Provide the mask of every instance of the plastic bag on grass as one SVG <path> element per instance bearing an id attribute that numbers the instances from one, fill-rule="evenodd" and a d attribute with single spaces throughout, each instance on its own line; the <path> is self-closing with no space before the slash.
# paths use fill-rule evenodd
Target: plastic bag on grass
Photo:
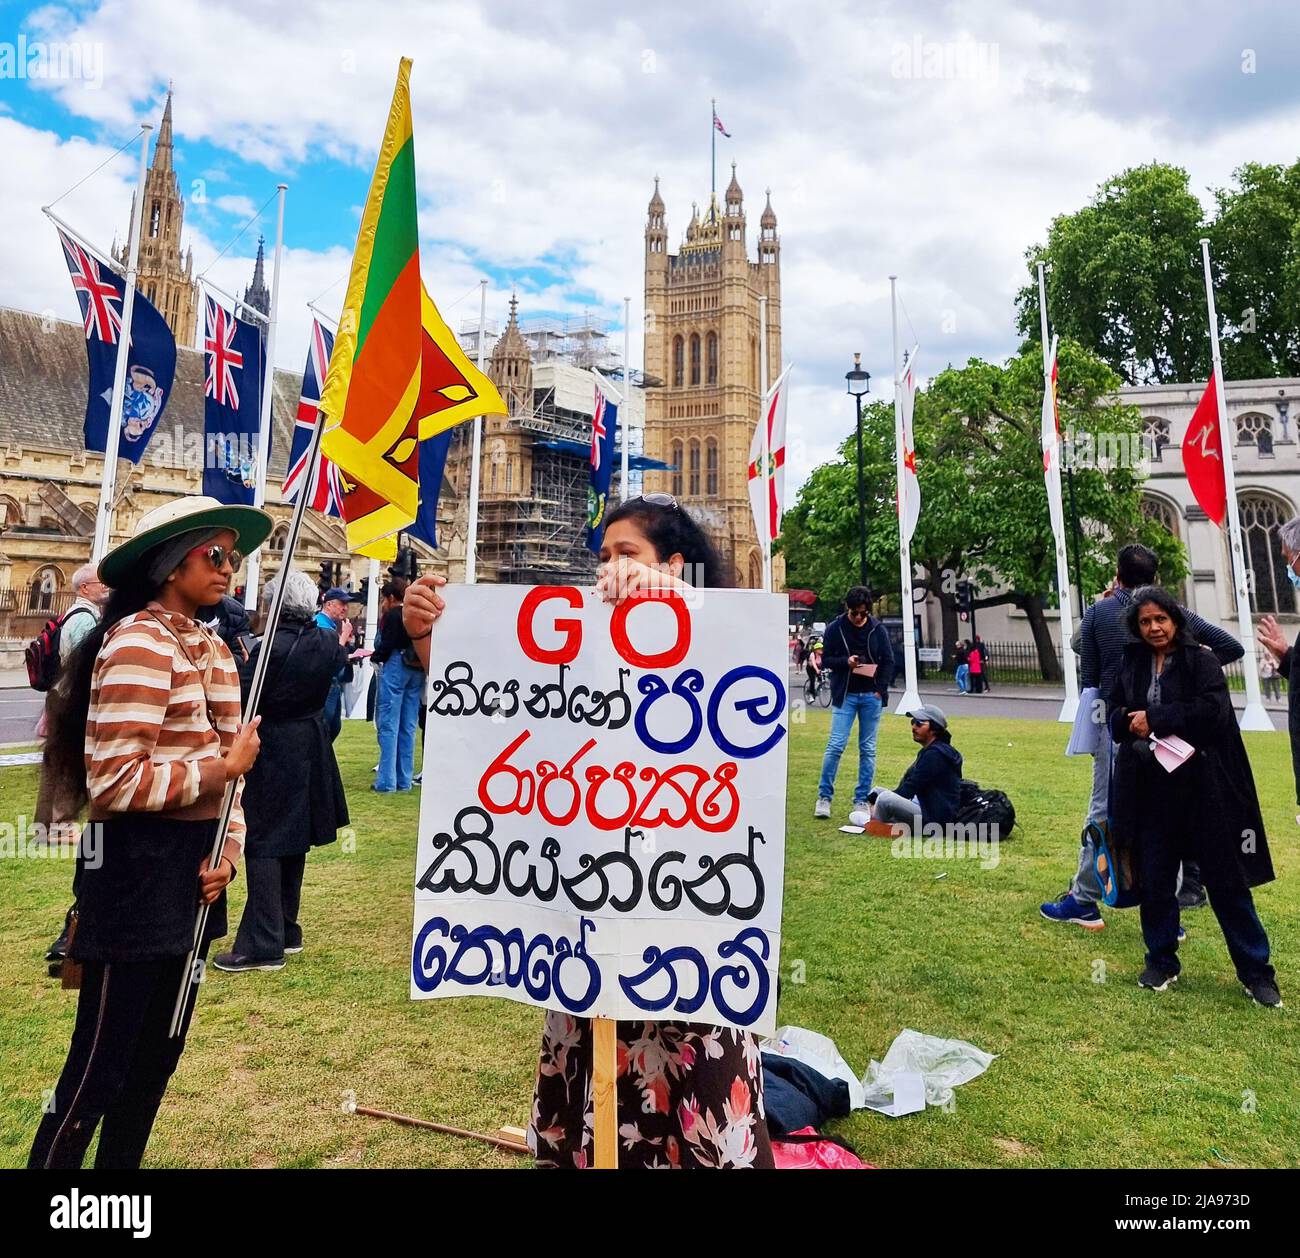
<path id="1" fill-rule="evenodd" d="M 885 1113 L 893 1112 L 896 1089 L 911 1093 L 906 1076 L 919 1076 L 923 1082 L 925 1100 L 929 1105 L 940 1106 L 947 1104 L 953 1095 L 953 1089 L 983 1073 L 996 1057 L 964 1041 L 927 1035 L 905 1028 L 894 1040 L 881 1062 L 872 1060 L 862 1080 L 865 1107 Z"/>

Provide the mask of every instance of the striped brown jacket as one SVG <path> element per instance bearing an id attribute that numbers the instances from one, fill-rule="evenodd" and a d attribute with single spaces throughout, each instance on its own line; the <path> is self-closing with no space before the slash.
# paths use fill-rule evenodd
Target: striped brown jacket
<path id="1" fill-rule="evenodd" d="M 109 630 L 94 665 L 85 741 L 90 819 L 105 820 L 120 813 L 142 811 L 164 813 L 178 820 L 208 820 L 219 816 L 226 783 L 221 754 L 230 748 L 241 721 L 240 683 L 231 651 L 212 629 L 152 602 L 146 610 L 123 619 Z M 241 856 L 245 834 L 241 780 L 237 785 L 226 851 L 236 863 Z"/>

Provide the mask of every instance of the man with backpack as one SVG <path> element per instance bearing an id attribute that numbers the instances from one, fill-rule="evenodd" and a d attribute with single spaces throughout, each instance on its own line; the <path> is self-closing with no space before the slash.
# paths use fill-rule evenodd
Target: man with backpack
<path id="1" fill-rule="evenodd" d="M 71 584 L 75 600 L 64 613 L 48 622 L 27 648 L 26 659 L 29 682 L 33 688 L 46 694 L 45 708 L 37 728 L 37 734 L 43 738 L 51 719 L 51 704 L 57 702 L 57 685 L 59 676 L 77 647 L 97 623 L 111 591 L 99 579 L 95 565 L 85 564 L 75 572 Z M 58 788 L 42 762 L 34 818 L 51 840 L 61 836 L 74 837 L 78 811 Z M 61 963 L 66 953 L 67 920 L 63 931 L 45 955 L 48 962 Z"/>
<path id="2" fill-rule="evenodd" d="M 960 807 L 962 756 L 953 745 L 945 713 L 937 705 L 925 704 L 908 714 L 913 740 L 920 748 L 914 762 L 905 773 L 896 791 L 875 790 L 870 797 L 872 820 L 910 825 L 917 834 L 927 824 L 947 825 L 957 820 Z"/>

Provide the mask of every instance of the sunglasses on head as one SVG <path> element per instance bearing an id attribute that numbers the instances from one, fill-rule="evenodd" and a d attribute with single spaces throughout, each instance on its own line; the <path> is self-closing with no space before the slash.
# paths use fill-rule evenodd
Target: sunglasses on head
<path id="1" fill-rule="evenodd" d="M 203 554 L 215 569 L 219 572 L 228 558 L 233 571 L 237 571 L 242 563 L 243 555 L 236 549 L 229 549 L 218 544 L 210 544 L 194 548 L 189 554 Z"/>
<path id="2" fill-rule="evenodd" d="M 680 506 L 674 496 L 668 493 L 656 492 L 641 495 L 637 498 L 629 501 L 640 501 L 653 506 L 676 509 Z"/>

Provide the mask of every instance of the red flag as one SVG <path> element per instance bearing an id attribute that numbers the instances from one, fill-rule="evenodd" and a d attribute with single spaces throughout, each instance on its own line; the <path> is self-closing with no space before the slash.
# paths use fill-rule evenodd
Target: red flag
<path id="1" fill-rule="evenodd" d="M 1215 381 L 1212 377 L 1191 419 L 1181 447 L 1186 475 L 1194 496 L 1209 518 L 1217 525 L 1222 524 L 1226 508 L 1226 492 Z"/>

